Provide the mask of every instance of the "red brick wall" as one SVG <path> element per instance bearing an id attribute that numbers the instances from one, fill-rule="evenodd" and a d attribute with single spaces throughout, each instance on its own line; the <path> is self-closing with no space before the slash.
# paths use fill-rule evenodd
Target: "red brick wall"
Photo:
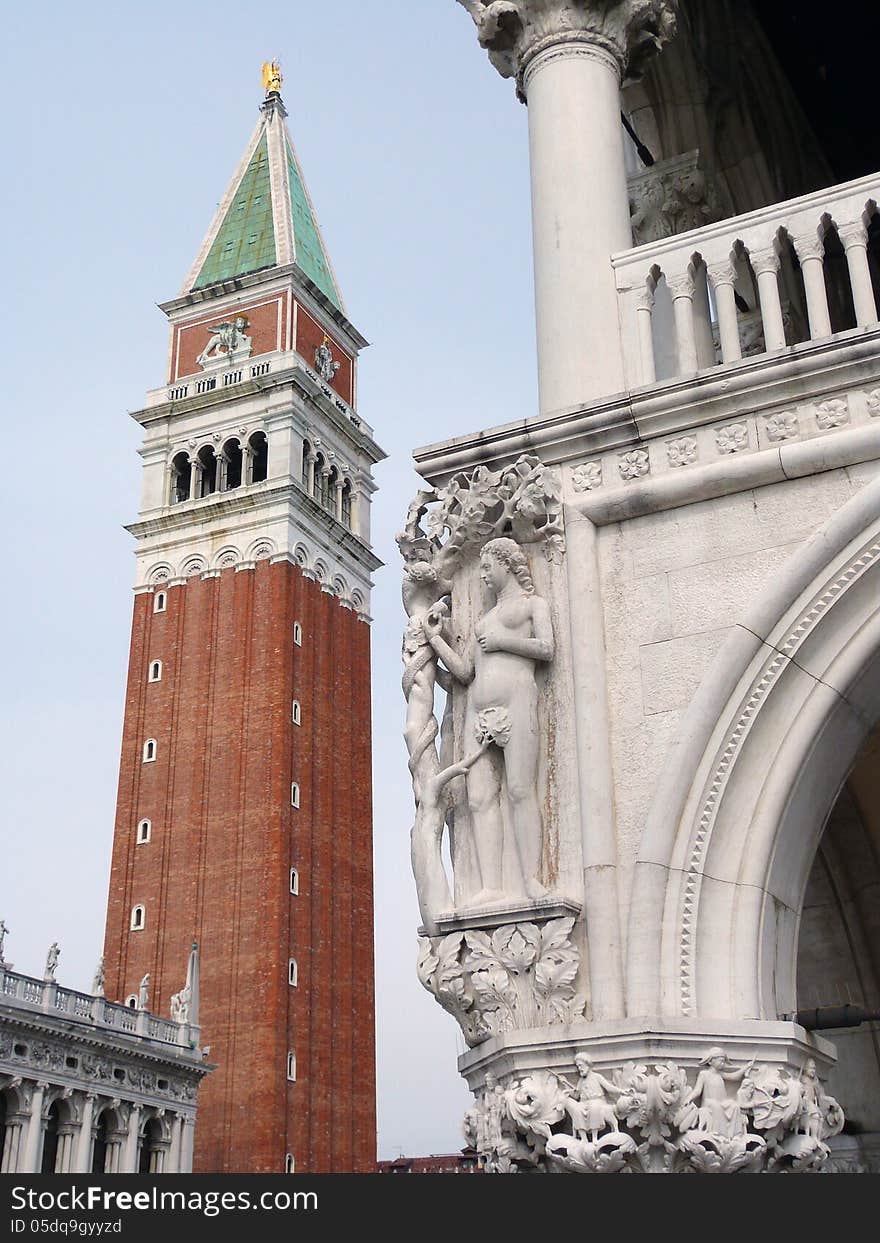
<path id="1" fill-rule="evenodd" d="M 324 339 L 324 329 L 297 303 L 296 322 L 296 341 L 294 347 L 311 368 L 315 366 L 315 352 Z M 345 350 L 328 334 L 334 361 L 338 361 L 341 365 L 334 379 L 328 382 L 349 405 L 353 405 L 353 394 L 354 384 L 353 361 Z"/>
<path id="2" fill-rule="evenodd" d="M 278 294 L 243 303 L 239 306 L 203 311 L 198 317 L 172 328 L 173 337 L 171 382 L 182 376 L 200 374 L 202 369 L 196 360 L 211 339 L 210 327 L 232 320 L 238 315 L 244 315 L 249 322 L 245 331 L 252 339 L 252 357 L 269 352 L 287 348 L 287 319 L 290 299 L 288 294 Z"/>
<path id="3" fill-rule="evenodd" d="M 150 1009 L 168 1015 L 170 994 L 182 988 L 191 939 L 200 946 L 202 1039 L 217 1067 L 200 1089 L 194 1168 L 201 1172 L 282 1172 L 286 1152 L 293 1152 L 298 1172 L 375 1170 L 375 1130 L 369 628 L 290 564 L 259 562 L 254 571 L 223 570 L 221 577 L 169 588 L 167 612 L 154 614 L 151 594 L 136 596 L 105 946 L 107 997 L 122 1000 L 151 972 Z M 146 906 L 146 929 L 129 932 L 130 910 L 136 902 Z M 153 820 L 150 843 L 135 845 L 135 826 L 144 816 Z M 142 744 L 149 736 L 158 740 L 157 762 L 142 764 Z M 286 1081 L 287 1049 L 297 1053 L 297 1081 Z M 162 681 L 147 683 L 148 662 L 163 660 Z M 299 870 L 300 896 L 289 894 L 289 867 Z M 298 961 L 299 987 L 288 985 L 288 960 Z M 300 809 L 289 805 L 292 780 L 301 785 Z M 291 723 L 292 699 L 302 703 L 302 725 Z M 293 621 L 303 625 L 303 647 L 293 645 Z"/>

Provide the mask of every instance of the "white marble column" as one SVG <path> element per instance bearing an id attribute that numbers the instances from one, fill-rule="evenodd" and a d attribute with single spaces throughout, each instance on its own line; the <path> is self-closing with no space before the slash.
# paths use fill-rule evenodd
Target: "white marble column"
<path id="1" fill-rule="evenodd" d="M 6 1174 L 18 1172 L 24 1136 L 26 1135 L 27 1115 L 23 1113 L 7 1115 L 0 1168 L 0 1173 Z"/>
<path id="2" fill-rule="evenodd" d="M 24 1147 L 24 1151 L 19 1164 L 18 1172 L 34 1173 L 39 1171 L 39 1164 L 42 1150 L 43 1130 L 42 1108 L 48 1084 L 43 1082 L 38 1082 L 34 1087 L 31 1098 L 30 1111 Z"/>
<path id="3" fill-rule="evenodd" d="M 654 303 L 654 293 L 647 288 L 638 295 L 635 303 L 640 356 L 641 384 L 646 385 L 652 384 L 656 378 L 656 369 L 654 349 L 652 320 Z"/>
<path id="4" fill-rule="evenodd" d="M 181 1169 L 181 1154 L 183 1119 L 182 1115 L 172 1115 L 170 1122 L 171 1130 L 171 1142 L 167 1167 L 170 1173 L 179 1173 Z"/>
<path id="5" fill-rule="evenodd" d="M 253 451 L 247 443 L 241 445 L 242 453 L 241 478 L 242 486 L 250 485 L 253 481 L 253 460 L 254 456 Z"/>
<path id="6" fill-rule="evenodd" d="M 541 413 L 580 405 L 625 389 L 617 291 L 610 256 L 632 246 L 620 105 L 620 81 L 633 54 L 641 58 L 671 35 L 674 24 L 671 4 L 620 0 L 612 6 L 599 0 L 521 0 L 487 6 L 478 0 L 462 0 L 477 26 L 479 41 L 502 76 L 516 78 L 519 97 L 528 105 L 539 392 Z"/>
<path id="7" fill-rule="evenodd" d="M 367 502 L 360 484 L 355 482 L 352 486 L 351 497 L 351 531 L 367 543 L 370 535 L 366 529 L 366 510 Z"/>
<path id="8" fill-rule="evenodd" d="M 74 1171 L 79 1172 L 90 1172 L 92 1159 L 92 1135 L 95 1099 L 95 1093 L 86 1093 L 83 1100 L 82 1109 L 82 1117 L 79 1134 L 77 1140 L 74 1162 Z"/>
<path id="9" fill-rule="evenodd" d="M 770 352 L 784 348 L 786 344 L 784 327 L 779 292 L 778 277 L 780 262 L 776 252 L 772 247 L 764 251 L 751 253 L 750 258 L 753 270 L 757 279 L 766 350 Z"/>
<path id="10" fill-rule="evenodd" d="M 227 482 L 228 460 L 226 456 L 222 451 L 218 451 L 216 458 L 216 492 L 223 492 L 227 490 Z"/>
<path id="11" fill-rule="evenodd" d="M 877 309 L 867 256 L 867 230 L 860 220 L 842 225 L 838 229 L 839 236 L 844 247 L 848 266 L 857 325 L 861 327 L 870 326 L 878 322 Z"/>
<path id="12" fill-rule="evenodd" d="M 832 332 L 824 276 L 824 243 L 816 234 L 810 234 L 792 238 L 793 244 L 800 263 L 804 283 L 811 340 L 816 340 L 830 336 Z"/>
<path id="13" fill-rule="evenodd" d="M 718 320 L 722 357 L 725 364 L 741 360 L 742 352 L 739 334 L 735 295 L 736 271 L 732 260 L 707 266 L 708 275 L 712 284 Z"/>
<path id="14" fill-rule="evenodd" d="M 709 298 L 708 277 L 706 265 L 702 263 L 694 274 L 693 321 L 696 345 L 697 365 L 699 370 L 716 364 L 716 354 L 712 331 L 711 311 Z"/>
<path id="15" fill-rule="evenodd" d="M 59 1173 L 70 1173 L 74 1151 L 74 1142 L 75 1136 L 72 1124 L 67 1124 L 58 1131 L 58 1145 L 55 1170 Z"/>
<path id="16" fill-rule="evenodd" d="M 690 272 L 666 279 L 672 299 L 675 324 L 679 375 L 689 375 L 697 370 L 697 348 L 694 327 L 693 301 L 694 295 L 694 281 Z"/>
<path id="17" fill-rule="evenodd" d="M 193 1160 L 194 1119 L 185 1115 L 182 1121 L 180 1168 L 180 1173 L 191 1173 Z"/>
<path id="18" fill-rule="evenodd" d="M 617 291 L 609 256 L 631 246 L 627 184 L 619 117 L 620 80 L 618 62 L 601 48 L 577 42 L 561 42 L 538 54 L 527 69 L 523 87 L 528 98 L 534 267 L 540 406 L 542 413 L 576 405 L 621 391 L 625 386 L 622 345 L 618 325 Z"/>
<path id="19" fill-rule="evenodd" d="M 136 1173 L 138 1166 L 138 1135 L 141 1113 L 141 1105 L 131 1105 L 129 1112 L 128 1123 L 122 1167 L 120 1172 L 129 1173 Z"/>
<path id="20" fill-rule="evenodd" d="M 318 499 L 321 505 L 324 506 L 329 494 L 329 484 L 330 466 L 325 466 L 320 473 L 320 484 L 318 488 Z"/>
<path id="21" fill-rule="evenodd" d="M 342 479 L 337 479 L 335 486 L 335 512 L 337 521 L 342 522 L 342 506 L 343 484 Z"/>

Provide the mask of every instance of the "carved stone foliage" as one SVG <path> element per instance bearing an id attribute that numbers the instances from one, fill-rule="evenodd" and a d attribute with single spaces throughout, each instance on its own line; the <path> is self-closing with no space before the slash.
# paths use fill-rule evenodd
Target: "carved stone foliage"
<path id="1" fill-rule="evenodd" d="M 675 31 L 675 0 L 458 0 L 474 19 L 480 45 L 487 50 L 491 62 L 503 77 L 521 77 L 529 61 L 539 52 L 562 40 L 583 42 L 602 48 L 616 60 L 622 73 L 634 78 L 642 71 L 647 60 L 671 38 Z"/>
<path id="2" fill-rule="evenodd" d="M 546 1172 L 609 1173 L 628 1172 L 718 1173 L 759 1172 L 817 1172 L 831 1153 L 825 1141 L 841 1131 L 845 1119 L 838 1103 L 824 1091 L 810 1058 L 798 1075 L 781 1066 L 757 1066 L 754 1060 L 738 1068 L 729 1062 L 723 1049 L 711 1048 L 689 1080 L 687 1069 L 673 1062 L 652 1065 L 629 1062 L 606 1075 L 595 1069 L 590 1055 L 583 1051 L 575 1057 L 577 1082 L 541 1070 L 498 1089 L 491 1075 L 466 1123 L 466 1134 L 487 1159 L 487 1168 L 507 1173 L 531 1166 Z"/>
<path id="3" fill-rule="evenodd" d="M 876 417 L 880 416 L 880 388 L 876 388 L 866 395 L 866 406 L 869 417 Z"/>
<path id="4" fill-rule="evenodd" d="M 469 1045 L 473 1046 L 501 1033 L 543 1025 L 566 1024 L 583 1015 L 587 999 L 574 990 L 581 955 L 570 940 L 573 918 L 559 918 L 540 925 L 533 923 L 508 924 L 491 931 L 472 930 L 435 938 L 421 937 L 418 970 L 419 980 L 458 1021 Z"/>
<path id="5" fill-rule="evenodd" d="M 671 160 L 663 161 L 628 179 L 633 245 L 639 245 L 686 232 L 722 218 L 723 208 L 713 184 L 699 166 L 699 152 L 695 150 Z"/>
<path id="6" fill-rule="evenodd" d="M 477 549 L 494 537 L 508 535 L 521 544 L 540 543 L 551 560 L 561 554 L 564 547 L 559 483 L 555 474 L 534 455 L 525 454 L 511 466 L 495 472 L 483 467 L 455 475 L 444 489 L 426 489 L 419 492 L 408 511 L 405 529 L 396 539 L 409 567 L 407 555 L 414 546 L 428 554 L 426 559 L 435 564 L 443 579 L 448 580 L 466 553 Z M 421 522 L 424 515 L 426 530 L 422 529 Z"/>

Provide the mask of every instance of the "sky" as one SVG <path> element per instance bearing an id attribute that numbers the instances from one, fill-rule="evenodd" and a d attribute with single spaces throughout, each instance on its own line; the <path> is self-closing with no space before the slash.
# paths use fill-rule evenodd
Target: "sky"
<path id="1" fill-rule="evenodd" d="M 87 1 L 21 6 L 4 0 L 0 77 L 4 91 L 6 189 L 1 198 L 4 288 L 0 324 L 4 363 L 2 522 L 7 533 L 0 638 L 4 660 L 0 746 L 0 914 L 11 929 L 5 955 L 23 972 L 41 976 L 49 943 L 61 944 L 60 981 L 88 989 L 101 950 L 115 803 L 134 576 L 133 540 L 122 528 L 137 517 L 140 484 L 139 427 L 126 415 L 164 380 L 168 328 L 155 304 L 176 295 L 257 119 L 262 60 L 281 57 L 288 122 L 351 319 L 371 343 L 359 366 L 359 409 L 389 456 L 377 469 L 373 516 L 374 547 L 386 566 L 375 575 L 373 638 L 377 1039 L 380 1157 L 457 1150 L 468 1094 L 454 1063 L 464 1047 L 456 1024 L 420 986 L 415 975 L 417 911 L 408 848 L 412 801 L 402 737 L 400 568 L 393 537 L 418 486 L 410 455 L 415 446 L 531 415 L 536 405 L 526 114 L 478 46 L 470 18 L 454 0 L 271 0 L 248 6 L 222 0 L 120 5 Z"/>

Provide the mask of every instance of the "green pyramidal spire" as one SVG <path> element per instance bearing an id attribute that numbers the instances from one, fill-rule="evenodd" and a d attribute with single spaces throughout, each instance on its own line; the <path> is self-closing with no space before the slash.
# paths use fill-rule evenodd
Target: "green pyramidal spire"
<path id="1" fill-rule="evenodd" d="M 344 309 L 296 155 L 285 123 L 286 111 L 277 91 L 271 91 L 261 107 L 261 116 L 241 162 L 220 205 L 185 284 L 184 293 L 250 273 L 294 262 L 339 311 Z"/>

